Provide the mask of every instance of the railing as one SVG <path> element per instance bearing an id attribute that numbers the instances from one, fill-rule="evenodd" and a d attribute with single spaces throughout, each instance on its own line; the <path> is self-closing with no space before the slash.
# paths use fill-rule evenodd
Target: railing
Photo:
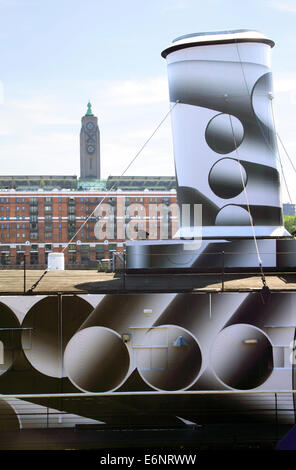
<path id="1" fill-rule="evenodd" d="M 11 410 L 0 411 L 1 430 L 5 430 L 16 417 L 22 424 L 22 429 L 35 428 L 48 428 L 75 427 L 83 425 L 95 426 L 88 419 L 95 420 L 100 427 L 104 430 L 104 419 L 117 415 L 117 423 L 122 426 L 133 421 L 129 408 L 130 399 L 137 397 L 137 408 L 135 418 L 142 416 L 143 428 L 145 427 L 145 415 L 155 412 L 159 418 L 165 422 L 165 418 L 184 411 L 189 420 L 191 412 L 193 419 L 198 419 L 198 426 L 189 426 L 191 431 L 198 431 L 196 438 L 200 437 L 203 426 L 225 424 L 233 426 L 233 437 L 236 442 L 247 437 L 238 435 L 238 425 L 242 427 L 251 425 L 248 438 L 251 442 L 271 440 L 276 443 L 295 423 L 295 412 L 294 401 L 296 390 L 254 390 L 248 391 L 210 390 L 190 391 L 136 391 L 91 393 L 87 392 L 80 393 L 6 394 L 0 395 L 0 400 L 4 400 L 11 406 Z M 87 405 L 87 418 L 83 416 L 83 405 Z M 149 413 L 146 408 L 145 399 L 149 400 Z M 112 397 L 117 404 L 112 410 Z M 46 399 L 47 405 L 39 405 L 38 401 L 43 404 Z M 93 414 L 91 410 L 92 402 L 94 406 Z M 261 431 L 258 425 L 264 425 Z M 107 409 L 104 400 L 106 396 Z M 155 429 L 159 425 L 155 422 Z M 67 412 L 68 407 L 72 412 Z M 76 407 L 79 412 L 75 413 Z M 122 408 L 118 406 L 121 402 Z"/>
<path id="2" fill-rule="evenodd" d="M 203 279 L 217 278 L 215 284 L 220 283 L 222 292 L 225 290 L 225 284 L 227 280 L 235 279 L 239 280 L 251 276 L 263 278 L 266 276 L 285 275 L 291 275 L 296 274 L 296 262 L 293 266 L 293 258 L 296 257 L 296 252 L 292 251 L 272 252 L 260 252 L 260 256 L 263 261 L 263 268 L 260 267 L 256 251 L 221 251 L 195 254 L 189 251 L 166 253 L 137 252 L 130 254 L 131 262 L 127 259 L 126 253 L 122 254 L 115 253 L 113 263 L 113 271 L 117 272 L 122 274 L 124 287 L 126 289 L 128 279 L 133 279 L 137 276 L 142 276 L 152 281 L 153 278 L 163 279 L 170 276 L 170 281 L 174 279 L 173 274 L 178 274 L 174 278 L 180 280 L 187 278 L 194 285 L 194 280 Z M 249 266 L 240 266 L 235 267 L 235 258 L 244 257 L 248 259 L 247 263 Z M 283 262 L 279 263 L 286 268 L 284 269 L 276 265 L 280 259 L 289 259 L 290 267 L 285 266 Z M 268 259 L 269 255 L 273 257 L 274 266 L 268 266 Z M 203 258 L 207 259 L 203 263 Z"/>
<path id="3" fill-rule="evenodd" d="M 67 272 L 84 270 L 95 273 L 110 273 L 110 278 L 97 277 L 97 281 L 105 281 L 98 289 L 115 290 L 136 290 L 151 291 L 155 290 L 184 291 L 202 287 L 210 286 L 214 289 L 223 291 L 232 289 L 244 288 L 241 282 L 239 286 L 229 287 L 228 281 L 241 281 L 246 278 L 251 278 L 253 282 L 247 281 L 246 289 L 261 289 L 263 284 L 262 273 L 269 285 L 270 276 L 280 276 L 283 282 L 296 284 L 296 266 L 282 270 L 276 267 L 263 267 L 263 273 L 260 266 L 236 268 L 231 267 L 232 260 L 243 255 L 247 259 L 257 260 L 256 252 L 224 251 L 209 253 L 199 253 L 197 263 L 192 253 L 186 251 L 182 253 L 132 253 L 134 268 L 130 268 L 125 252 L 111 252 L 111 259 L 91 260 L 85 260 L 65 265 L 65 273 L 59 272 L 59 282 L 70 276 Z M 18 284 L 18 292 L 26 292 L 38 278 L 47 268 L 47 264 L 30 264 L 30 254 L 23 253 L 20 264 L 0 264 L 0 276 L 2 270 L 7 272 L 7 278 L 11 277 L 9 271 L 14 270 L 20 272 L 13 274 Z M 286 252 L 277 253 L 265 252 L 260 254 L 263 260 L 265 256 L 273 255 L 274 262 L 284 257 L 290 259 L 295 252 Z M 137 256 L 145 259 L 145 255 L 151 264 L 146 268 L 137 268 Z M 77 284 L 86 282 L 90 282 L 90 279 L 77 279 Z M 188 268 L 184 268 L 184 255 L 187 259 Z M 0 288 L 1 292 L 9 292 L 12 290 Z M 208 267 L 201 260 L 206 257 Z M 55 289 L 64 291 L 59 284 Z M 112 273 L 115 273 L 116 282 L 112 277 Z M 169 268 L 165 267 L 169 261 Z M 249 265 L 256 264 L 252 261 Z"/>

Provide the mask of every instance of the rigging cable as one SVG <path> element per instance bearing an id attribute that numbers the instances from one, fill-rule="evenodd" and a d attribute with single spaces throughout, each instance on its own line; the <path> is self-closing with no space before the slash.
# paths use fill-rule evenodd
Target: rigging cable
<path id="1" fill-rule="evenodd" d="M 247 191 L 242 171 L 242 165 L 240 159 L 235 136 L 231 115 L 229 114 L 230 121 L 231 125 L 231 129 L 233 137 L 237 159 L 239 164 L 241 179 L 247 207 L 249 215 L 250 222 L 252 230 L 254 242 L 258 260 L 259 267 L 261 274 L 261 278 L 264 288 L 267 287 L 265 275 L 263 269 L 262 262 L 260 254 L 259 249 L 252 217 L 248 198 Z M 244 71 L 243 65 L 239 51 L 237 40 L 235 43 L 243 76 L 249 99 L 251 99 L 251 96 L 246 78 Z"/>
<path id="2" fill-rule="evenodd" d="M 277 132 L 276 134 L 277 136 L 284 150 L 284 151 L 288 158 L 290 162 L 292 167 L 296 174 L 296 169 L 291 158 L 290 158 L 289 154 L 286 149 L 283 143 L 281 138 Z"/>
<path id="3" fill-rule="evenodd" d="M 180 103 L 180 100 L 177 100 L 170 109 L 161 120 L 154 130 L 150 136 L 144 143 L 140 149 L 133 158 L 121 174 L 120 177 L 124 175 L 137 158 L 159 129 L 164 122 L 171 113 L 177 104 Z M 99 203 L 87 218 L 67 244 L 63 249 L 62 252 L 64 252 L 72 242 L 81 230 L 102 204 L 106 197 L 105 195 Z M 40 277 L 31 287 L 27 292 L 30 293 L 35 289 L 41 280 L 45 275 L 49 271 L 46 268 Z M 112 192 L 115 187 L 116 187 L 116 183 L 114 183 L 111 188 L 108 192 Z"/>
<path id="4" fill-rule="evenodd" d="M 119 177 L 122 177 L 127 171 L 134 162 L 158 130 L 167 118 L 171 113 L 172 111 L 179 102 L 179 100 L 178 99 L 162 119 L 150 136 L 145 142 L 140 149 L 133 158 Z M 104 196 L 99 203 L 79 228 L 78 230 L 67 244 L 62 251 L 63 253 L 69 245 L 73 241 L 80 231 L 101 205 L 106 198 L 106 196 Z M 110 192 L 116 187 L 116 183 L 115 182 L 109 191 Z"/>
<path id="5" fill-rule="evenodd" d="M 266 281 L 265 276 L 262 265 L 262 262 L 256 237 L 255 230 L 251 213 L 250 208 L 246 187 L 242 171 L 243 166 L 241 163 L 238 151 L 237 144 L 233 127 L 232 119 L 230 113 L 229 115 L 230 121 L 233 138 L 235 147 L 235 151 L 237 156 L 237 160 L 239 164 L 241 179 L 247 207 L 249 216 L 250 223 L 252 230 L 254 242 L 258 260 L 259 267 L 260 269 L 262 282 L 264 287 L 266 286 Z"/>
<path id="6" fill-rule="evenodd" d="M 270 92 L 269 96 L 271 104 L 272 117 L 274 130 L 275 134 L 276 147 L 282 174 L 286 189 L 290 202 L 292 205 L 292 200 L 287 182 L 284 171 L 280 154 L 277 138 L 278 135 L 276 131 L 275 120 L 274 110 L 273 105 L 273 97 L 271 93 Z"/>
<path id="7" fill-rule="evenodd" d="M 290 156 L 284 145 L 284 144 L 278 132 L 276 132 L 276 136 L 277 136 L 282 146 L 285 153 L 288 158 L 291 165 L 295 173 L 296 173 L 296 169 Z M 293 204 L 292 199 L 289 192 L 288 185 L 286 181 L 285 179 L 285 181 L 286 187 L 288 195 L 289 195 L 290 203 Z M 282 171 L 283 173 L 283 170 Z"/>

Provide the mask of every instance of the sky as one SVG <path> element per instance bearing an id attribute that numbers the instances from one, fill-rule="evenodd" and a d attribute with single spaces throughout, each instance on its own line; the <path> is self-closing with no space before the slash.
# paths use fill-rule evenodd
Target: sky
<path id="1" fill-rule="evenodd" d="M 169 102 L 166 63 L 160 53 L 177 37 L 188 33 L 234 29 L 256 29 L 272 38 L 276 44 L 273 50 L 274 105 L 278 132 L 290 156 L 296 161 L 296 35 L 295 31 L 296 13 L 296 0 L 160 0 L 41 0 L 0 0 L 0 148 L 1 174 L 58 174 L 79 175 L 79 135 L 82 117 L 85 113 L 88 100 L 92 103 L 93 112 L 98 118 L 100 128 L 102 177 L 121 174 L 169 110 Z M 174 168 L 171 126 L 168 118 L 126 174 L 133 175 L 174 175 Z M 292 199 L 296 203 L 295 174 L 283 152 L 282 159 Z M 283 188 L 283 202 L 290 202 L 287 193 Z"/>

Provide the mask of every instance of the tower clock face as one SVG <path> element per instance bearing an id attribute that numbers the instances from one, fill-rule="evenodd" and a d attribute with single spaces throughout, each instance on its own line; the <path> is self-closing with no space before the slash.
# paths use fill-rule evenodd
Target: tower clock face
<path id="1" fill-rule="evenodd" d="M 92 154 L 93 152 L 94 154 L 95 149 L 96 148 L 92 145 L 88 145 L 87 148 L 88 153 Z"/>
<path id="2" fill-rule="evenodd" d="M 92 122 L 87 122 L 86 124 L 86 128 L 89 130 L 93 130 L 95 126 L 94 125 Z"/>

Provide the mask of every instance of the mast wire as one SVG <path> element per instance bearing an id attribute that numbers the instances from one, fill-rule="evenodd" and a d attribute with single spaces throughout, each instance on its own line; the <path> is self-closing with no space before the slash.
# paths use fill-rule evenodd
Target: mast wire
<path id="1" fill-rule="evenodd" d="M 262 264 L 262 260 L 260 254 L 257 240 L 251 212 L 249 202 L 247 191 L 242 171 L 243 166 L 240 159 L 235 136 L 234 131 L 231 115 L 229 114 L 232 132 L 237 158 L 239 165 L 242 184 L 245 197 L 251 226 L 253 235 L 254 242 L 258 260 L 259 267 L 261 274 L 261 278 L 264 288 L 267 287 L 266 280 Z M 251 95 L 249 89 L 245 74 L 242 61 L 240 54 L 238 45 L 237 40 L 235 43 L 243 76 L 249 99 L 251 99 Z"/>
<path id="2" fill-rule="evenodd" d="M 132 159 L 124 170 L 119 177 L 122 177 L 136 160 L 143 150 L 153 137 L 171 113 L 178 103 L 180 103 L 180 100 L 177 100 L 170 109 L 161 120 L 152 133 Z M 106 196 L 104 196 L 99 203 L 79 228 L 74 235 L 63 249 L 62 254 L 68 247 L 88 221 L 98 209 L 106 198 Z M 31 287 L 27 292 L 31 294 L 48 271 L 46 268 L 40 277 Z M 108 193 L 112 192 L 115 187 L 116 187 L 116 183 L 114 183 L 108 192 Z"/>
<path id="3" fill-rule="evenodd" d="M 180 101 L 178 99 L 165 115 L 149 137 L 144 143 L 140 149 L 132 159 L 125 169 L 124 170 L 119 177 L 122 177 L 127 171 L 135 161 L 152 138 L 171 113 L 175 107 Z M 104 196 L 99 203 L 87 218 L 67 244 L 63 249 L 62 252 L 64 252 L 71 243 L 73 241 L 80 231 L 88 221 L 99 208 L 103 202 L 106 198 L 106 196 Z M 116 187 L 116 183 L 114 183 L 108 192 L 112 192 L 115 187 Z"/>
<path id="4" fill-rule="evenodd" d="M 275 134 L 276 148 L 281 170 L 283 179 L 285 184 L 287 193 L 291 204 L 292 204 L 292 200 L 287 182 L 284 170 L 283 168 L 282 161 L 278 144 L 278 140 L 277 139 L 278 135 L 276 130 L 275 119 L 273 104 L 273 98 L 274 97 L 270 96 L 273 124 Z"/>

